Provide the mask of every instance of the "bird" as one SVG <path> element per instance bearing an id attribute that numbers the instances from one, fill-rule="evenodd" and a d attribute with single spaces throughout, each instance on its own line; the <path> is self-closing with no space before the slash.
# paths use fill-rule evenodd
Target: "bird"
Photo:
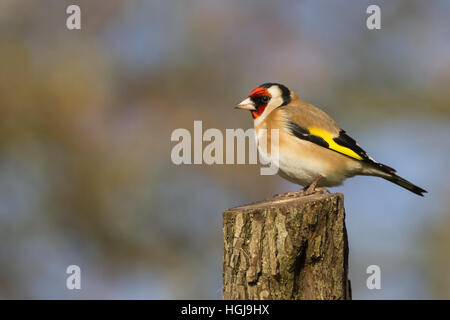
<path id="1" fill-rule="evenodd" d="M 351 137 L 326 113 L 313 105 L 302 100 L 290 89 L 279 83 L 264 83 L 251 91 L 248 97 L 234 108 L 250 111 L 253 120 L 258 151 L 261 157 L 275 162 L 278 169 L 279 176 L 304 187 L 296 193 L 279 194 L 278 196 L 298 194 L 305 195 L 328 192 L 325 187 L 332 187 L 340 185 L 346 179 L 359 175 L 380 177 L 400 186 L 420 196 L 428 192 L 396 174 L 396 169 L 376 161 Z M 275 153 L 270 150 L 273 129 L 278 129 L 278 151 L 275 158 Z M 263 137 L 267 140 L 264 144 L 260 141 Z"/>

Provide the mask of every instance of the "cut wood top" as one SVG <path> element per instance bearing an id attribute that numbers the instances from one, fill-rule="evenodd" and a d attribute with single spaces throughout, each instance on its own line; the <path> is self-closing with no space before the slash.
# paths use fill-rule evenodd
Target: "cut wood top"
<path id="1" fill-rule="evenodd" d="M 263 200 L 248 204 L 227 209 L 224 213 L 228 213 L 239 212 L 250 210 L 272 208 L 270 207 L 292 206 L 292 205 L 297 206 L 304 204 L 313 202 L 326 200 L 331 199 L 338 197 L 343 200 L 343 193 L 329 193 L 327 194 L 315 194 L 306 196 L 288 197 L 284 197 L 268 199 Z"/>

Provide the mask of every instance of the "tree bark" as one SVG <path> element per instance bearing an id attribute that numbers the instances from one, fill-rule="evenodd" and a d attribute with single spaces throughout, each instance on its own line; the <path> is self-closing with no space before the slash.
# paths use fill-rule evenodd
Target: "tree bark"
<path id="1" fill-rule="evenodd" d="M 291 198 L 276 198 L 226 210 L 223 214 L 224 247 L 223 266 L 223 299 L 351 299 L 350 283 L 348 279 L 348 246 L 343 195 L 338 194 L 320 194 Z"/>

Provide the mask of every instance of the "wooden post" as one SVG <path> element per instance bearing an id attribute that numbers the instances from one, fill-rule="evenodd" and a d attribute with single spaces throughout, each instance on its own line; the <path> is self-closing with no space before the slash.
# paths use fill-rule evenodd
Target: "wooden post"
<path id="1" fill-rule="evenodd" d="M 226 210 L 223 214 L 224 247 L 223 266 L 223 299 L 351 299 L 350 283 L 347 277 L 348 271 L 348 248 L 343 195 L 338 194 L 320 194 L 291 198 L 276 198 Z"/>

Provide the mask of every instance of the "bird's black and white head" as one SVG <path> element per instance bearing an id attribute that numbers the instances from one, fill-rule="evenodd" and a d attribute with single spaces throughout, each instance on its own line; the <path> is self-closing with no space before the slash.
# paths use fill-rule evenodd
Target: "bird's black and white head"
<path id="1" fill-rule="evenodd" d="M 237 108 L 250 111 L 252 116 L 255 121 L 265 117 L 272 111 L 277 108 L 288 104 L 291 100 L 291 91 L 285 86 L 281 84 L 277 83 L 265 83 L 252 90 L 248 97 L 235 107 Z"/>

